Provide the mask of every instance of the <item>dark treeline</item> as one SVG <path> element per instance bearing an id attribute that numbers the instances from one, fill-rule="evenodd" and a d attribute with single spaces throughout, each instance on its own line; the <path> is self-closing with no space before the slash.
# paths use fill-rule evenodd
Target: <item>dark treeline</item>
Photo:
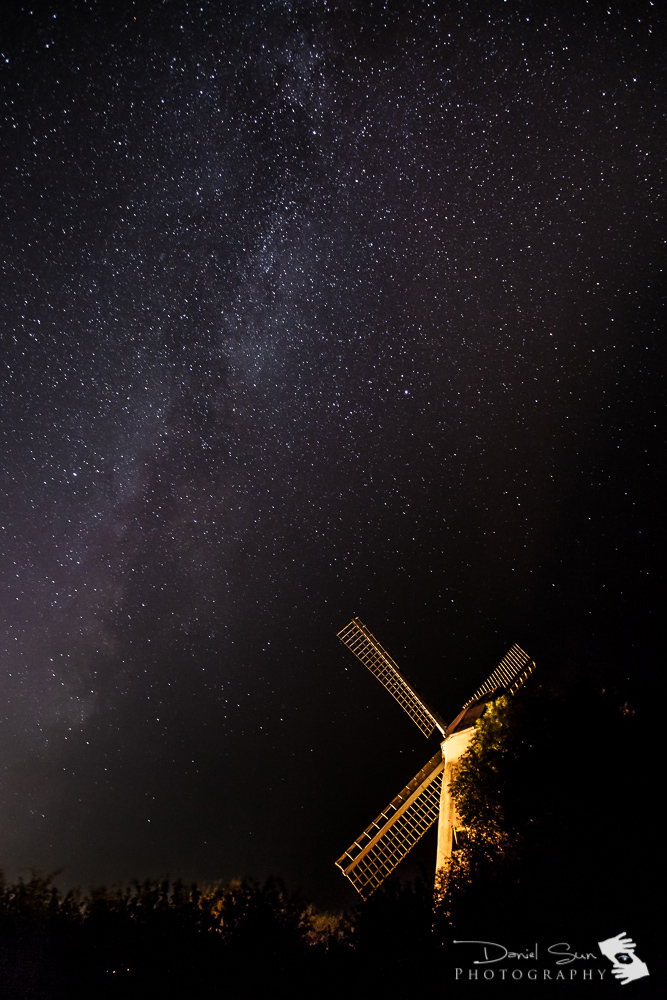
<path id="1" fill-rule="evenodd" d="M 270 879 L 263 886 L 248 880 L 205 888 L 167 880 L 150 880 L 125 887 L 97 887 L 86 894 L 74 889 L 63 895 L 49 877 L 33 873 L 31 878 L 0 886 L 0 995 L 4 998 L 46 998 L 180 996 L 276 996 L 293 984 L 295 974 L 311 983 L 323 976 L 325 967 L 335 965 L 350 949 L 351 922 L 346 916 L 323 913 L 287 892 L 280 880 Z"/>
<path id="2" fill-rule="evenodd" d="M 62 894 L 51 878 L 37 874 L 0 887 L 0 995 L 3 1000 L 160 997 L 224 998 L 361 996 L 432 991 L 453 996 L 614 996 L 621 987 L 610 977 L 607 961 L 598 957 L 597 966 L 608 970 L 605 983 L 479 982 L 456 979 L 456 967 L 472 967 L 460 940 L 498 941 L 515 950 L 567 941 L 576 950 L 595 948 L 598 941 L 624 931 L 636 940 L 638 955 L 649 964 L 650 976 L 629 985 L 636 1000 L 660 995 L 662 897 L 656 883 L 657 844 L 653 842 L 655 731 L 642 726 L 633 710 L 610 695 L 580 691 L 561 698 L 537 688 L 508 702 L 501 699 L 484 716 L 471 752 L 458 772 L 458 806 L 472 834 L 442 879 L 442 895 L 435 904 L 429 879 L 407 885 L 392 879 L 368 901 L 341 915 L 321 912 L 273 878 L 262 885 L 249 881 L 204 887 L 165 880 Z"/>

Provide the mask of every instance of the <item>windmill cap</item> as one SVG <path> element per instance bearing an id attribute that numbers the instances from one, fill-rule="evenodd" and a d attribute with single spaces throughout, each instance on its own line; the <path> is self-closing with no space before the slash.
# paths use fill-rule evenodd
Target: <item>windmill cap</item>
<path id="1" fill-rule="evenodd" d="M 459 713 L 447 728 L 446 733 L 447 737 L 461 731 L 474 725 L 477 720 L 481 717 L 488 703 L 503 693 L 504 688 L 496 688 L 463 709 Z"/>

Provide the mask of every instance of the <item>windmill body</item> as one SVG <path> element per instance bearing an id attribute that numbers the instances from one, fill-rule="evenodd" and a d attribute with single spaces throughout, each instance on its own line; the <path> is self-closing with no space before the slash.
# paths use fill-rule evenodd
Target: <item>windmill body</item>
<path id="1" fill-rule="evenodd" d="M 444 763 L 442 787 L 438 820 L 438 832 L 436 862 L 436 871 L 443 867 L 465 835 L 463 825 L 457 812 L 455 800 L 449 792 L 450 782 L 454 776 L 459 759 L 469 748 L 474 732 L 474 724 L 452 734 L 441 744 Z"/>
<path id="2" fill-rule="evenodd" d="M 437 819 L 439 824 L 436 871 L 444 865 L 465 836 L 449 786 L 458 762 L 469 746 L 473 736 L 475 722 L 483 713 L 487 703 L 502 693 L 514 694 L 536 665 L 520 647 L 513 646 L 487 680 L 465 705 L 449 726 L 418 694 L 386 651 L 357 617 L 337 634 L 341 640 L 381 682 L 428 738 L 438 729 L 442 738 L 440 748 L 420 771 L 361 834 L 336 863 L 364 899 L 368 898 L 401 861 Z"/>

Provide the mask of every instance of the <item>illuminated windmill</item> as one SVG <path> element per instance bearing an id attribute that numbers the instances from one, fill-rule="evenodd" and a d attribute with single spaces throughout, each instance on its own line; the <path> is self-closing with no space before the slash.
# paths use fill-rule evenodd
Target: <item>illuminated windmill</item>
<path id="1" fill-rule="evenodd" d="M 368 898 L 403 859 L 434 822 L 439 818 L 436 872 L 442 867 L 465 836 L 449 787 L 455 764 L 468 747 L 473 735 L 475 722 L 483 713 L 487 703 L 502 694 L 514 694 L 535 668 L 535 664 L 519 646 L 514 645 L 486 681 L 466 703 L 449 726 L 427 705 L 401 673 L 393 660 L 358 618 L 354 618 L 337 636 L 382 683 L 428 738 L 437 728 L 442 736 L 441 748 L 354 842 L 336 863 L 364 899 Z"/>

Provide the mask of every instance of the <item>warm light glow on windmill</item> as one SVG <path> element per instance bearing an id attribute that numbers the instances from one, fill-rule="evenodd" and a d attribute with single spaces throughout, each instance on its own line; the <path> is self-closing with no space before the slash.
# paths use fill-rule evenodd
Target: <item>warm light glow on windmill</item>
<path id="1" fill-rule="evenodd" d="M 514 694 L 535 668 L 535 664 L 519 646 L 514 645 L 486 681 L 465 704 L 449 726 L 428 706 L 402 674 L 394 661 L 358 618 L 354 618 L 337 636 L 382 683 L 427 737 L 437 728 L 444 738 L 438 751 L 420 771 L 353 843 L 336 863 L 362 897 L 366 900 L 398 865 L 435 821 L 439 819 L 436 873 L 465 838 L 466 832 L 462 826 L 449 787 L 457 762 L 470 745 L 476 720 L 483 714 L 487 702 L 501 692 Z"/>

